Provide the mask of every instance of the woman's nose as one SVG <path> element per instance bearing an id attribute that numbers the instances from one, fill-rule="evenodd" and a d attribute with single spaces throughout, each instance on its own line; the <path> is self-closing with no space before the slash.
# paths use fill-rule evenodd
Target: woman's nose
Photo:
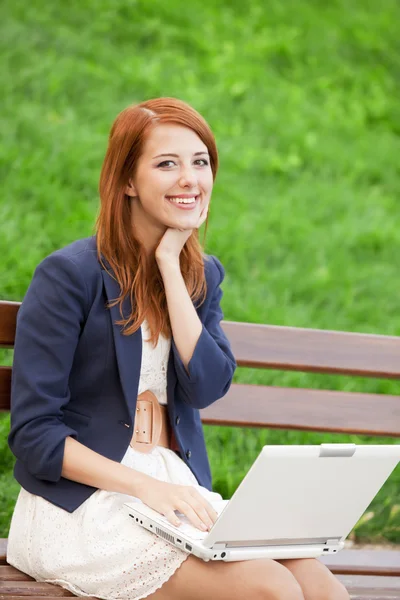
<path id="1" fill-rule="evenodd" d="M 197 183 L 197 176 L 193 169 L 189 168 L 185 168 L 187 169 L 182 169 L 180 176 L 180 180 L 179 182 L 182 187 L 194 187 Z"/>

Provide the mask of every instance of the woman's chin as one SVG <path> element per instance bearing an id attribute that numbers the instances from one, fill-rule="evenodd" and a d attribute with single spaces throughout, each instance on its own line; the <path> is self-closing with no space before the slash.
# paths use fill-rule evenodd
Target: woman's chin
<path id="1" fill-rule="evenodd" d="M 171 227 L 182 230 L 187 230 L 194 229 L 196 226 L 198 221 L 198 217 L 195 219 L 191 218 L 181 219 L 177 219 L 174 223 L 174 224 L 169 226 Z"/>

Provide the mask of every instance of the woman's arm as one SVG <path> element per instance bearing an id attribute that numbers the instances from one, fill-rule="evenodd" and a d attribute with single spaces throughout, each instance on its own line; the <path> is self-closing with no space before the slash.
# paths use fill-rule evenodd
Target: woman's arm
<path id="1" fill-rule="evenodd" d="M 199 338 L 202 331 L 202 325 L 188 292 L 180 269 L 179 260 L 161 259 L 158 263 L 163 280 L 166 294 L 169 315 L 174 342 L 181 358 L 183 365 L 189 374 L 188 366 Z"/>
<path id="2" fill-rule="evenodd" d="M 71 437 L 67 437 L 65 441 L 65 446 L 62 467 L 62 477 L 90 486 L 108 491 L 116 492 L 135 496 L 139 498 L 140 491 L 146 483 L 148 476 L 140 472 L 115 461 L 109 459 L 90 449 Z"/>
<path id="3" fill-rule="evenodd" d="M 204 408 L 225 395 L 230 387 L 236 366 L 236 362 L 227 339 L 220 325 L 223 315 L 221 308 L 222 291 L 220 286 L 224 277 L 224 270 L 220 262 L 214 257 L 209 257 L 205 266 L 208 272 L 207 283 L 207 294 L 208 298 L 205 319 L 201 321 L 190 297 L 180 270 L 179 259 L 180 237 L 186 233 L 170 229 L 164 237 L 168 239 L 168 249 L 165 242 L 160 244 L 156 254 L 157 261 L 165 287 L 172 332 L 172 342 L 171 347 L 179 383 L 189 404 L 198 409 Z"/>
<path id="4" fill-rule="evenodd" d="M 79 337 L 89 309 L 89 299 L 85 282 L 77 265 L 67 257 L 57 252 L 45 258 L 37 268 L 18 314 L 13 366 L 11 400 L 11 428 L 8 440 L 12 452 L 26 467 L 31 474 L 39 479 L 55 482 L 59 480 L 61 473 L 65 438 L 69 436 L 77 438 L 76 432 L 63 421 L 63 409 L 71 399 L 68 382 Z"/>
<path id="5" fill-rule="evenodd" d="M 68 479 L 107 491 L 125 494 L 136 497 L 155 510 L 166 516 L 172 524 L 179 525 L 180 521 L 176 516 L 174 511 L 177 510 L 185 514 L 190 520 L 193 525 L 205 531 L 211 528 L 218 515 L 209 503 L 194 486 L 185 486 L 164 482 L 102 456 L 83 445 L 75 439 L 67 437 L 65 441 L 65 447 L 62 471 L 62 476 Z"/>

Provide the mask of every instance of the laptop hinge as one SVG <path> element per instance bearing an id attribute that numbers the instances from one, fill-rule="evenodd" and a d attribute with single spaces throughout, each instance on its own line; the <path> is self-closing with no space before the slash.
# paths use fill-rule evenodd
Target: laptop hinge
<path id="1" fill-rule="evenodd" d="M 327 539 L 326 544 L 328 546 L 338 545 L 339 544 L 339 540 L 338 538 L 335 538 L 331 539 Z"/>
<path id="2" fill-rule="evenodd" d="M 338 444 L 320 443 L 320 452 L 319 457 L 352 457 L 355 453 L 356 449 L 356 445 L 351 443 L 349 444 Z"/>
<path id="3" fill-rule="evenodd" d="M 292 546 L 305 545 L 313 546 L 318 545 L 332 545 L 337 546 L 340 542 L 340 538 L 283 538 L 277 539 L 261 540 L 251 540 L 249 539 L 245 541 L 241 540 L 235 540 L 229 541 L 226 545 L 227 548 L 244 547 L 259 547 L 266 546 L 270 547 L 283 546 L 288 547 Z"/>

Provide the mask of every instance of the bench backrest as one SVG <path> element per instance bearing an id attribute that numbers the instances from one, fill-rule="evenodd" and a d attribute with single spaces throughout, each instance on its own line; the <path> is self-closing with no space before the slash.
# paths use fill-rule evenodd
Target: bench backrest
<path id="1" fill-rule="evenodd" d="M 246 426 L 354 433 L 400 437 L 400 397 L 391 395 L 275 387 L 260 385 L 233 384 L 225 397 L 201 412 L 203 422 L 207 424 Z M 222 326 L 230 341 L 238 366 L 268 369 L 274 369 L 383 378 L 400 378 L 400 338 L 396 337 L 254 324 L 223 321 Z M 14 346 L 16 318 L 20 303 L 0 301 L 0 346 L 10 348 Z M 0 367 L 0 410 L 10 410 L 11 367 Z"/>

